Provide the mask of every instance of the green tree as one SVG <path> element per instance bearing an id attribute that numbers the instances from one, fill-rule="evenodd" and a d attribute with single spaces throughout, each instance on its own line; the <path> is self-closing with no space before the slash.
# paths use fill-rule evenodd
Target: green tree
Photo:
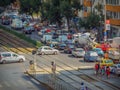
<path id="1" fill-rule="evenodd" d="M 20 0 L 20 8 L 21 6 L 20 11 L 21 13 L 25 13 L 31 15 L 33 15 L 33 13 L 37 13 L 37 15 L 40 11 L 41 7 L 41 0 Z"/>
<path id="2" fill-rule="evenodd" d="M 60 8 L 62 16 L 64 16 L 67 20 L 67 24 L 69 30 L 70 27 L 70 19 L 74 16 L 73 13 L 72 6 L 70 2 L 70 0 L 63 0 L 62 2 L 61 0 Z"/>
<path id="3" fill-rule="evenodd" d="M 0 7 L 5 7 L 16 1 L 17 0 L 2 0 L 0 3 Z"/>
<path id="4" fill-rule="evenodd" d="M 95 14 L 96 13 L 91 13 L 88 17 L 84 19 L 80 19 L 79 23 L 81 27 L 85 27 L 86 29 L 90 29 L 92 27 L 99 27 L 100 20 L 100 16 Z"/>

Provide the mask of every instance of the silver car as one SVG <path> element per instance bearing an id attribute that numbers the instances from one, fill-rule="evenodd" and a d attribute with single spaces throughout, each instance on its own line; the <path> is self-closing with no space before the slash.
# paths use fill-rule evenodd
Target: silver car
<path id="1" fill-rule="evenodd" d="M 77 48 L 74 50 L 72 50 L 72 55 L 76 57 L 84 57 L 85 53 L 85 50 L 81 48 Z"/>
<path id="2" fill-rule="evenodd" d="M 13 52 L 0 52 L 0 63 L 4 63 L 2 64 L 9 62 L 21 62 L 25 61 L 25 57 L 22 55 L 17 54 Z"/>
<path id="3" fill-rule="evenodd" d="M 111 68 L 111 72 L 117 74 L 115 75 L 120 75 L 120 64 L 114 64 Z"/>
<path id="4" fill-rule="evenodd" d="M 48 46 L 41 46 L 39 49 L 38 47 L 37 54 L 45 55 L 46 54 L 54 54 L 55 55 L 59 53 L 60 52 L 56 49 L 52 48 Z"/>

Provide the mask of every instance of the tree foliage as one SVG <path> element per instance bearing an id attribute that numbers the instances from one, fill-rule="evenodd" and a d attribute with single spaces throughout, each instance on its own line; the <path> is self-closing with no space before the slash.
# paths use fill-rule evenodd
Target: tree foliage
<path id="1" fill-rule="evenodd" d="M 86 27 L 88 29 L 95 27 L 98 27 L 100 23 L 100 16 L 93 13 L 91 13 L 88 17 L 84 19 L 80 19 L 79 23 L 81 27 Z"/>
<path id="2" fill-rule="evenodd" d="M 16 1 L 17 0 L 2 0 L 0 3 L 0 7 L 5 7 Z"/>

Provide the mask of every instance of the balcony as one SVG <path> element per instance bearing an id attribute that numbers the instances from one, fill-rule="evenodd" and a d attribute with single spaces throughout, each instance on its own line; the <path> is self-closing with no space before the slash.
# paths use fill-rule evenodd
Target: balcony
<path id="1" fill-rule="evenodd" d="M 110 24 L 118 26 L 120 26 L 120 20 L 118 19 L 110 19 Z"/>
<path id="2" fill-rule="evenodd" d="M 120 6 L 107 5 L 106 6 L 106 10 L 114 12 L 120 12 Z"/>
<path id="3" fill-rule="evenodd" d="M 91 1 L 85 0 L 84 1 L 84 3 L 83 3 L 85 7 L 91 7 L 92 5 Z"/>

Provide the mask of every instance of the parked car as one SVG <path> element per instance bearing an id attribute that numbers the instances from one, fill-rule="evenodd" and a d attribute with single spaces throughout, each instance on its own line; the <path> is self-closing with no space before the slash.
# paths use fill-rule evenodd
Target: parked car
<path id="1" fill-rule="evenodd" d="M 46 54 L 54 54 L 55 55 L 59 53 L 59 50 L 52 48 L 48 46 L 41 46 L 39 49 L 38 47 L 37 54 L 45 55 Z"/>
<path id="2" fill-rule="evenodd" d="M 75 49 L 75 45 L 72 43 L 70 44 L 69 44 L 65 47 L 64 52 L 64 53 L 71 54 L 73 52 L 71 51 Z"/>
<path id="3" fill-rule="evenodd" d="M 31 27 L 27 26 L 29 27 L 25 27 L 23 30 L 23 33 L 28 34 L 32 34 L 32 32 Z"/>
<path id="4" fill-rule="evenodd" d="M 98 54 L 94 51 L 87 51 L 84 56 L 84 61 L 95 62 L 93 61 L 98 61 Z"/>
<path id="5" fill-rule="evenodd" d="M 104 59 L 100 60 L 100 65 L 109 66 L 113 66 L 114 63 L 113 62 L 111 59 Z"/>
<path id="6" fill-rule="evenodd" d="M 66 44 L 64 43 L 60 43 L 55 47 L 60 50 L 64 50 L 66 46 Z"/>
<path id="7" fill-rule="evenodd" d="M 73 50 L 72 51 L 72 55 L 76 57 L 84 57 L 85 53 L 85 50 L 81 48 L 77 48 Z"/>
<path id="8" fill-rule="evenodd" d="M 100 48 L 94 48 L 93 51 L 98 52 L 96 53 L 100 56 L 104 56 L 104 53 L 102 49 Z"/>
<path id="9" fill-rule="evenodd" d="M 22 29 L 23 28 L 23 24 L 22 20 L 18 19 L 13 19 L 12 22 L 11 27 L 15 29 Z"/>
<path id="10" fill-rule="evenodd" d="M 109 48 L 108 53 L 109 58 L 114 59 L 112 60 L 117 59 L 119 60 L 120 58 L 120 54 L 119 50 L 114 49 L 110 49 Z"/>
<path id="11" fill-rule="evenodd" d="M 120 64 L 114 64 L 111 69 L 111 72 L 117 75 L 120 75 Z"/>
<path id="12" fill-rule="evenodd" d="M 17 54 L 13 52 L 0 52 L 0 63 L 4 63 L 3 64 L 10 62 L 21 62 L 25 61 L 25 57 L 22 55 Z"/>

